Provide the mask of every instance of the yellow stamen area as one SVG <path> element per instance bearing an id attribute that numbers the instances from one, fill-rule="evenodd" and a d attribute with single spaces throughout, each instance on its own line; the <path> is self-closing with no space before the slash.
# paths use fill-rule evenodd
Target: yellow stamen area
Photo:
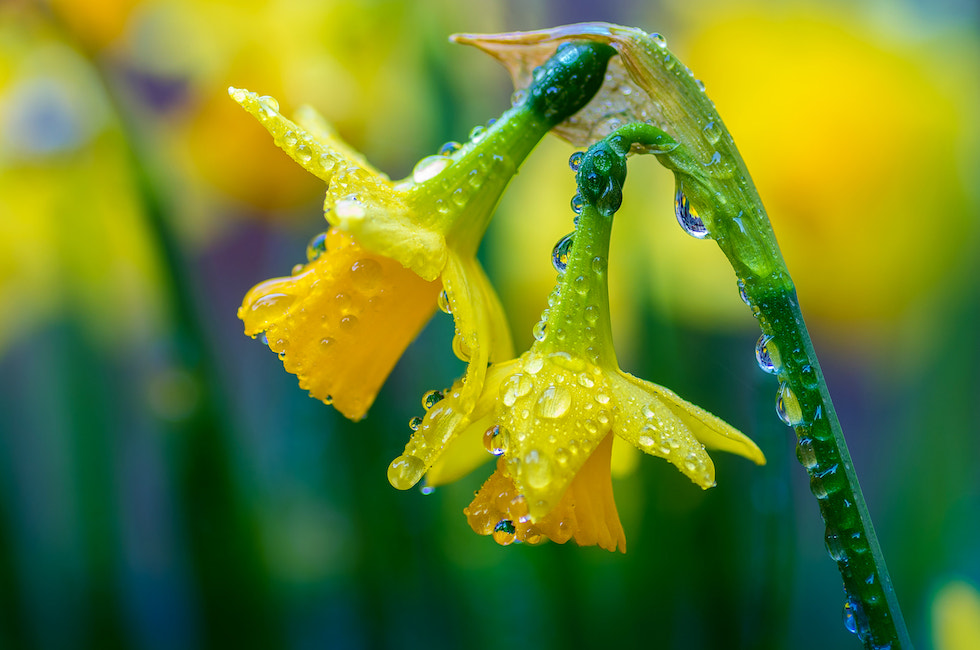
<path id="1" fill-rule="evenodd" d="M 480 535 L 491 535 L 502 546 L 518 541 L 535 544 L 547 538 L 558 543 L 564 543 L 571 539 L 581 546 L 596 545 L 606 550 L 626 550 L 625 534 L 621 525 L 613 496 L 610 468 L 613 435 L 605 437 L 581 468 L 554 509 L 537 522 L 531 520 L 525 499 L 518 491 L 513 482 L 504 472 L 504 459 L 498 460 L 498 468 L 485 483 L 469 506 L 464 511 L 472 529 Z"/>
<path id="2" fill-rule="evenodd" d="M 254 336 L 265 333 L 270 348 L 279 354 L 287 371 L 298 376 L 300 387 L 310 391 L 311 396 L 332 404 L 346 417 L 356 420 L 364 416 L 385 379 L 405 349 L 432 315 L 441 286 L 439 281 L 427 282 L 395 261 L 365 251 L 350 236 L 332 228 L 327 234 L 326 251 L 291 277 L 272 279 L 255 286 L 246 296 L 238 313 L 245 325 L 245 334 Z"/>

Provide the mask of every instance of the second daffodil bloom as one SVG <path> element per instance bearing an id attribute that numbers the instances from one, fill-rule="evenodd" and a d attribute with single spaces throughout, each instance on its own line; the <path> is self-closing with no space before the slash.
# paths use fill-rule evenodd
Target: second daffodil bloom
<path id="1" fill-rule="evenodd" d="M 296 266 L 292 276 L 265 281 L 249 291 L 239 312 L 249 336 L 264 334 L 270 348 L 280 355 L 286 369 L 299 377 L 300 385 L 353 420 L 363 417 L 394 364 L 434 311 L 440 292 L 445 291 L 445 309 L 453 314 L 457 332 L 453 350 L 469 363 L 460 400 L 471 405 L 481 389 L 488 363 L 513 355 L 503 312 L 475 254 L 500 195 L 526 156 L 551 128 L 581 108 L 600 86 L 612 48 L 595 43 L 566 45 L 542 66 L 534 84 L 493 124 L 475 129 L 466 145 L 449 143 L 441 153 L 419 161 L 410 177 L 394 183 L 346 145 L 312 109 L 301 109 L 294 123 L 281 115 L 276 100 L 239 89 L 229 89 L 230 95 L 260 122 L 289 156 L 328 185 L 324 211 L 331 229 L 311 242 L 306 266 Z M 390 467 L 389 476 L 415 482 L 426 469 L 417 458 L 405 458 Z"/>
<path id="2" fill-rule="evenodd" d="M 611 338 L 606 271 L 612 217 L 621 202 L 626 153 L 632 144 L 619 138 L 613 147 L 603 141 L 592 147 L 586 156 L 576 155 L 580 192 L 573 204 L 582 206 L 575 233 L 559 242 L 552 258 L 559 273 L 557 286 L 535 331 L 535 344 L 517 359 L 492 365 L 474 409 L 466 419 L 457 421 L 456 439 L 445 449 L 428 435 L 439 428 L 442 420 L 460 409 L 461 386 L 457 383 L 450 395 L 429 409 L 409 446 L 413 453 L 434 457 L 426 481 L 430 487 L 459 477 L 487 459 L 487 452 L 500 457 L 495 470 L 465 512 L 472 529 L 505 545 L 517 540 L 533 543 L 549 538 L 560 543 L 573 539 L 579 544 L 625 550 L 625 537 L 612 496 L 610 457 L 614 434 L 649 454 L 666 459 L 703 489 L 715 485 L 715 469 L 706 447 L 736 453 L 760 464 L 766 462 L 757 445 L 729 425 L 663 387 L 632 376 L 619 368 Z"/>

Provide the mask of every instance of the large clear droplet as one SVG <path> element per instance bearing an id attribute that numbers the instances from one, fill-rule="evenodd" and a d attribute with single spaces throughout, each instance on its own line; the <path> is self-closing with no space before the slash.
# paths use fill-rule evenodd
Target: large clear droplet
<path id="1" fill-rule="evenodd" d="M 560 418 L 566 414 L 571 404 L 572 398 L 571 392 L 567 388 L 552 385 L 546 388 L 541 395 L 537 403 L 537 414 L 544 418 L 553 419 Z"/>
<path id="2" fill-rule="evenodd" d="M 779 356 L 778 349 L 773 341 L 773 337 L 764 334 L 758 339 L 755 350 L 756 359 L 761 369 L 766 372 L 772 374 L 777 373 L 779 361 Z"/>
<path id="3" fill-rule="evenodd" d="M 454 141 L 448 141 L 442 145 L 438 151 L 439 155 L 446 156 L 450 156 L 462 148 L 461 143 Z"/>
<path id="4" fill-rule="evenodd" d="M 515 540 L 516 532 L 516 528 L 514 524 L 511 520 L 505 519 L 499 521 L 495 526 L 492 535 L 495 542 L 504 546 L 512 544 Z"/>
<path id="5" fill-rule="evenodd" d="M 585 204 L 585 199 L 581 195 L 577 193 L 572 197 L 570 204 L 573 211 L 576 215 L 581 212 Z"/>
<path id="6" fill-rule="evenodd" d="M 422 399 L 422 406 L 428 412 L 431 408 L 444 399 L 444 393 L 440 390 L 432 390 L 425 393 Z"/>
<path id="7" fill-rule="evenodd" d="M 569 159 L 569 166 L 572 171 L 578 171 L 582 161 L 585 156 L 584 152 L 579 151 L 572 154 Z"/>
<path id="8" fill-rule="evenodd" d="M 690 235 L 696 238 L 701 239 L 708 237 L 709 233 L 704 223 L 693 206 L 691 206 L 684 192 L 680 183 L 678 183 L 675 198 L 675 215 L 682 228 Z"/>
<path id="9" fill-rule="evenodd" d="M 574 242 L 574 233 L 570 233 L 557 242 L 552 251 L 552 263 L 557 272 L 563 272 L 566 270 L 571 249 Z"/>
<path id="10" fill-rule="evenodd" d="M 446 168 L 451 165 L 453 161 L 450 157 L 443 155 L 434 155 L 422 159 L 417 163 L 413 169 L 412 176 L 415 183 L 422 183 L 435 177 Z"/>
<path id="11" fill-rule="evenodd" d="M 437 299 L 437 304 L 439 308 L 443 313 L 452 314 L 450 301 L 448 295 L 446 291 L 442 291 L 439 295 Z"/>
<path id="12" fill-rule="evenodd" d="M 784 382 L 780 384 L 776 402 L 776 410 L 778 415 L 783 422 L 790 426 L 795 426 L 801 424 L 803 419 L 802 410 L 797 397 L 787 383 Z"/>
<path id="13" fill-rule="evenodd" d="M 505 442 L 506 436 L 503 435 L 500 425 L 493 425 L 484 432 L 483 443 L 486 450 L 492 455 L 497 456 L 503 455 L 505 451 Z"/>

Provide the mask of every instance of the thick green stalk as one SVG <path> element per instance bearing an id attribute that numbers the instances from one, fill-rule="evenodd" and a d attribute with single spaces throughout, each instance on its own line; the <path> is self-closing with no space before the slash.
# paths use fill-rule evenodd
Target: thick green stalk
<path id="1" fill-rule="evenodd" d="M 777 248 L 766 260 L 757 256 L 769 246 L 740 247 L 732 243 L 752 240 L 739 217 L 746 212 L 744 205 L 717 198 L 710 207 L 705 203 L 717 195 L 698 191 L 689 201 L 684 188 L 711 188 L 711 181 L 698 178 L 697 165 L 672 138 L 656 127 L 634 123 L 620 129 L 592 147 L 585 160 L 594 158 L 593 150 L 603 149 L 624 156 L 636 147 L 666 159 L 682 179 L 695 179 L 693 184 L 679 179 L 676 206 L 679 221 L 695 236 L 714 236 L 720 240 L 733 229 L 742 237 L 729 236 L 721 247 L 739 273 L 741 293 L 759 320 L 763 333 L 757 352 L 761 368 L 778 376 L 777 412 L 782 420 L 795 429 L 798 439 L 798 458 L 810 477 L 811 491 L 817 499 L 826 527 L 826 543 L 829 554 L 837 562 L 846 594 L 844 624 L 861 639 L 867 648 L 886 649 L 911 648 L 911 643 L 844 437 L 797 301 L 795 289 Z M 713 220 L 710 230 L 700 219 L 695 205 L 711 209 Z M 580 172 L 580 191 L 584 197 L 604 191 L 583 186 Z M 756 241 L 775 242 L 770 227 Z M 770 269 L 763 275 L 751 275 L 748 268 Z M 740 257 L 742 250 L 751 252 L 751 264 Z M 751 185 L 740 184 L 744 193 L 755 193 Z M 761 203 L 754 208 L 761 212 Z"/>
<path id="2" fill-rule="evenodd" d="M 838 565 L 846 595 L 844 606 L 844 623 L 869 649 L 892 650 L 912 647 L 903 618 L 842 431 L 801 312 L 792 280 L 775 243 L 775 238 L 751 180 L 739 173 L 742 164 L 732 165 L 728 173 L 715 178 L 701 172 L 701 165 L 680 146 L 657 154 L 663 164 L 675 172 L 678 188 L 674 206 L 683 227 L 696 236 L 714 238 L 735 270 L 743 298 L 758 318 L 763 333 L 758 350 L 760 367 L 778 377 L 777 411 L 782 420 L 795 429 L 798 440 L 798 458 L 810 477 L 811 492 L 815 495 L 826 526 L 825 538 L 828 551 Z M 629 129 L 644 129 L 644 125 L 633 125 Z"/>

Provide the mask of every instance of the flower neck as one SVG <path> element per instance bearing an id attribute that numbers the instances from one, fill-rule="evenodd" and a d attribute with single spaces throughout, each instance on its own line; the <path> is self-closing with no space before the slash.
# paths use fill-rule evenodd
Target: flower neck
<path id="1" fill-rule="evenodd" d="M 597 365 L 613 366 L 617 364 L 612 339 L 609 312 L 607 270 L 609 245 L 613 215 L 605 216 L 593 205 L 586 203 L 580 213 L 565 268 L 558 274 L 558 282 L 550 300 L 552 304 L 545 329 L 541 333 L 536 347 L 545 354 L 564 352 L 583 358 Z"/>

